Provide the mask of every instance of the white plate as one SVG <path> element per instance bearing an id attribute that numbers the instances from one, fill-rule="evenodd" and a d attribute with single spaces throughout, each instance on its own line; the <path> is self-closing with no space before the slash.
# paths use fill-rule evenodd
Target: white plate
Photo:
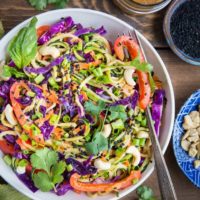
<path id="1" fill-rule="evenodd" d="M 107 32 L 106 36 L 110 41 L 114 41 L 116 38 L 118 33 L 121 34 L 128 31 L 134 29 L 130 25 L 117 18 L 107 14 L 100 12 L 91 10 L 83 9 L 61 9 L 47 12 L 39 15 L 37 15 L 38 21 L 37 26 L 47 24 L 51 24 L 57 21 L 62 17 L 71 16 L 75 22 L 80 23 L 85 27 L 90 26 L 99 27 L 103 24 Z M 162 60 L 156 51 L 148 41 L 140 33 L 139 36 L 148 60 L 154 66 L 154 70 L 156 74 L 162 80 L 164 88 L 166 92 L 167 104 L 164 113 L 160 135 L 160 141 L 162 148 L 163 152 L 165 152 L 170 140 L 171 136 L 174 119 L 175 106 L 173 89 L 169 75 L 165 66 Z M 78 194 L 74 192 L 70 191 L 65 195 L 59 197 L 52 193 L 48 193 L 40 192 L 32 193 L 16 176 L 10 167 L 5 164 L 2 158 L 3 155 L 0 151 L 0 175 L 11 185 L 21 192 L 28 196 L 32 199 L 37 200 L 72 200 L 79 199 L 83 200 L 87 200 L 92 199 L 84 194 Z M 145 181 L 151 174 L 153 170 L 153 164 L 150 164 L 142 175 L 141 180 L 137 184 L 130 187 L 124 190 L 119 192 L 119 197 L 117 197 L 112 194 L 96 197 L 96 200 L 115 200 L 129 193 L 135 189 Z M 6 48 L 8 43 L 20 29 L 26 25 L 30 20 L 30 18 L 17 26 L 8 33 L 4 37 L 0 42 L 0 60 L 5 58 L 6 53 Z"/>

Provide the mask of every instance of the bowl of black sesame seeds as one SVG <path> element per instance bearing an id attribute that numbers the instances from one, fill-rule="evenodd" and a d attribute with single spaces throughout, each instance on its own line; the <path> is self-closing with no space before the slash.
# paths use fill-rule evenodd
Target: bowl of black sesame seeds
<path id="1" fill-rule="evenodd" d="M 165 17 L 163 27 L 165 36 L 168 43 L 171 48 L 174 52 L 176 54 L 182 59 L 190 64 L 200 66 L 200 0 L 175 0 L 171 5 L 168 10 Z"/>

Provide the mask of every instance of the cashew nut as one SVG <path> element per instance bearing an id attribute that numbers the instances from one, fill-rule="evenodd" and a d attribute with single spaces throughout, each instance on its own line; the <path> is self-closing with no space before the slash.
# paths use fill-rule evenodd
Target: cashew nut
<path id="1" fill-rule="evenodd" d="M 186 151 L 188 151 L 189 150 L 190 142 L 189 142 L 186 140 L 182 140 L 181 143 L 182 148 Z"/>
<path id="2" fill-rule="evenodd" d="M 109 162 L 102 161 L 101 159 L 97 159 L 94 161 L 94 165 L 97 169 L 102 170 L 107 170 L 111 168 L 111 163 Z"/>
<path id="3" fill-rule="evenodd" d="M 137 137 L 138 138 L 145 138 L 145 139 L 149 138 L 149 136 L 148 132 L 144 131 L 142 131 L 142 130 L 138 132 Z"/>
<path id="4" fill-rule="evenodd" d="M 42 46 L 39 50 L 39 53 L 44 56 L 49 55 L 51 55 L 54 59 L 60 56 L 60 52 L 57 48 L 52 46 L 47 46 L 46 45 Z"/>
<path id="5" fill-rule="evenodd" d="M 112 128 L 110 124 L 105 124 L 103 128 L 102 135 L 106 138 L 108 138 L 110 135 L 112 131 Z"/>
<path id="6" fill-rule="evenodd" d="M 138 149 L 139 148 L 137 148 L 134 146 L 129 146 L 126 151 L 126 153 L 132 154 L 134 158 L 133 166 L 134 164 L 134 166 L 138 166 L 140 162 L 141 158 L 141 155 Z"/>
<path id="7" fill-rule="evenodd" d="M 194 148 L 190 147 L 192 148 L 190 148 L 188 154 L 189 152 L 189 156 L 194 157 L 197 155 L 198 151 Z"/>
<path id="8" fill-rule="evenodd" d="M 200 160 L 195 160 L 194 162 L 194 166 L 196 169 L 200 167 Z"/>
<path id="9" fill-rule="evenodd" d="M 135 81 L 134 81 L 132 76 L 135 71 L 135 69 L 126 69 L 124 72 L 124 79 L 126 80 L 127 84 L 131 86 L 135 86 L 136 85 Z"/>
<path id="10" fill-rule="evenodd" d="M 11 125 L 15 126 L 17 123 L 16 119 L 15 119 L 12 106 L 9 104 L 7 104 L 5 108 L 5 114 L 6 118 Z"/>

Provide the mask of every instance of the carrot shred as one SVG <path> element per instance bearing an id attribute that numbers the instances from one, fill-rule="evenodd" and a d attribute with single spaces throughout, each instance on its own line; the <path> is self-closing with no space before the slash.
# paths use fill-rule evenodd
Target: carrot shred
<path id="1" fill-rule="evenodd" d="M 88 101 L 88 97 L 85 91 L 82 91 L 80 92 L 83 97 L 84 102 L 85 101 Z"/>
<path id="2" fill-rule="evenodd" d="M 80 70 L 86 70 L 90 68 L 92 66 L 96 67 L 97 66 L 102 62 L 99 60 L 95 60 L 95 61 L 88 63 L 80 63 L 76 64 L 78 65 Z"/>

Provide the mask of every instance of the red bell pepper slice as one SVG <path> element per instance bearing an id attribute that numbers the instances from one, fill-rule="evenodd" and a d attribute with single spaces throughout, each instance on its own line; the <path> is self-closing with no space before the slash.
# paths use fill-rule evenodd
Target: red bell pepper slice
<path id="1" fill-rule="evenodd" d="M 0 150 L 5 154 L 15 155 L 14 154 L 15 152 L 14 145 L 13 145 L 9 143 L 5 140 L 0 140 Z"/>
<path id="2" fill-rule="evenodd" d="M 42 36 L 45 32 L 49 30 L 50 26 L 48 25 L 43 25 L 44 26 L 40 26 L 38 29 L 37 27 L 37 36 L 38 38 Z"/>
<path id="3" fill-rule="evenodd" d="M 23 88 L 29 91 L 30 89 L 27 84 L 23 81 L 19 81 L 21 82 L 15 82 L 12 86 L 10 90 L 10 98 L 13 109 L 14 112 L 18 122 L 24 128 L 24 125 L 29 125 L 31 124 L 27 122 L 26 117 L 22 110 L 22 107 L 18 101 L 16 101 L 20 96 L 20 92 L 21 88 Z M 30 138 L 35 140 L 37 142 L 41 144 L 44 144 L 44 139 L 42 134 L 34 135 L 32 133 L 31 129 L 24 129 L 24 130 L 29 136 Z"/>
<path id="4" fill-rule="evenodd" d="M 73 174 L 70 178 L 70 185 L 76 190 L 84 192 L 109 192 L 115 190 L 113 189 L 117 189 L 118 190 L 123 189 L 132 185 L 132 181 L 135 179 L 139 180 L 141 177 L 141 172 L 139 171 L 131 171 L 130 175 L 123 179 L 112 183 L 99 183 L 101 184 L 93 183 L 89 183 L 81 182 L 79 181 L 80 175 L 76 174 L 78 173 Z"/>
<path id="5" fill-rule="evenodd" d="M 131 37 L 127 36 L 121 36 L 117 38 L 114 44 L 114 50 L 117 56 L 120 60 L 124 60 L 125 57 L 124 52 L 124 48 L 128 48 L 127 49 L 132 59 L 135 59 L 139 54 L 141 62 L 144 61 L 143 55 L 142 54 L 138 45 Z M 145 109 L 148 105 L 150 101 L 151 91 L 151 90 L 149 82 L 149 77 L 148 73 L 147 73 L 137 70 L 138 77 L 139 91 L 140 96 L 139 101 L 139 105 L 141 109 Z"/>

